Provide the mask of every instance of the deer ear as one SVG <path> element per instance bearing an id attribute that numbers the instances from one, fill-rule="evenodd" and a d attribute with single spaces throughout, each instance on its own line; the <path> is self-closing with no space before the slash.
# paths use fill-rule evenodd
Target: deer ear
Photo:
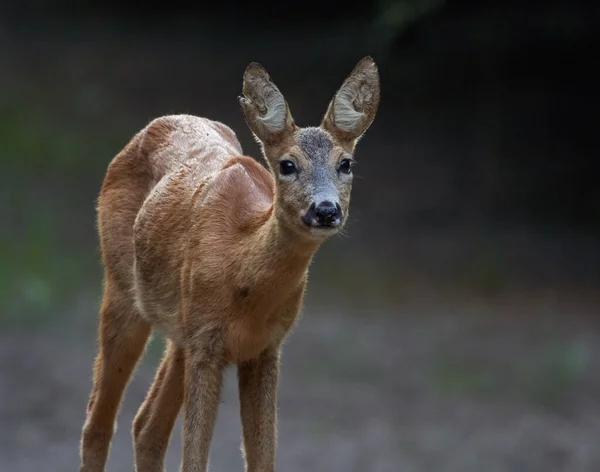
<path id="1" fill-rule="evenodd" d="M 285 98 L 273 82 L 265 69 L 259 63 L 252 63 L 246 68 L 243 79 L 243 95 L 238 98 L 239 103 L 247 124 L 256 137 L 264 143 L 272 143 L 278 141 L 289 132 L 293 132 L 295 125 Z"/>
<path id="2" fill-rule="evenodd" d="M 363 135 L 375 118 L 380 98 L 380 86 L 378 68 L 371 57 L 365 57 L 358 63 L 339 89 L 330 103 L 321 126 L 339 139 L 353 143 Z"/>

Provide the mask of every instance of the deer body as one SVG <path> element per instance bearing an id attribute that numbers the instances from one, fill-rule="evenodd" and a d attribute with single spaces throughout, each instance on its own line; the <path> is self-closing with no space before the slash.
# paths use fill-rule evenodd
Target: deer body
<path id="1" fill-rule="evenodd" d="M 280 228 L 273 213 L 274 187 L 272 178 L 268 171 L 253 159 L 241 155 L 241 149 L 232 131 L 205 119 L 188 116 L 162 117 L 149 126 L 151 135 L 155 133 L 154 127 L 166 134 L 149 156 L 168 170 L 147 198 L 136 218 L 134 229 L 135 267 L 133 278 L 138 307 L 146 319 L 176 343 L 183 346 L 206 330 L 222 329 L 227 361 L 237 363 L 256 357 L 270 344 L 281 339 L 295 320 L 277 317 L 283 303 L 300 303 L 308 265 L 317 243 L 305 244 L 298 249 L 285 230 Z M 180 151 L 186 158 L 178 159 Z"/>
<path id="2" fill-rule="evenodd" d="M 164 471 L 164 457 L 174 422 L 183 406 L 184 419 L 182 471 L 206 472 L 224 368 L 229 364 L 237 364 L 245 462 L 247 472 L 274 472 L 276 438 L 276 393 L 281 343 L 295 322 L 301 305 L 311 259 L 322 242 L 342 227 L 348 211 L 351 180 L 350 162 L 355 143 L 373 120 L 380 95 L 376 65 L 368 58 L 360 62 L 334 98 L 320 128 L 297 128 L 284 99 L 263 68 L 253 63 L 244 75 L 244 95 L 239 102 L 250 129 L 261 143 L 269 170 L 244 154 L 233 131 L 221 123 L 187 115 L 166 116 L 152 121 L 111 161 L 98 201 L 98 222 L 105 277 L 94 380 L 81 442 L 81 472 L 104 471 L 121 397 L 153 327 L 168 339 L 165 355 L 152 386 L 135 419 L 133 429 L 136 471 Z"/>

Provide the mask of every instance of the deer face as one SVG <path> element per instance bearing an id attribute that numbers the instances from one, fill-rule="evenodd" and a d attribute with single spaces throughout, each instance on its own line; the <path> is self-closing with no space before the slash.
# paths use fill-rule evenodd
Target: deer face
<path id="1" fill-rule="evenodd" d="M 375 116 L 379 100 L 379 78 L 376 65 L 370 57 L 360 61 L 333 98 L 320 126 L 316 127 L 299 128 L 295 124 L 286 101 L 263 67 L 255 63 L 248 66 L 244 75 L 243 95 L 239 100 L 246 122 L 260 145 L 276 184 L 276 210 L 278 219 L 289 228 L 315 238 L 326 237 L 340 230 L 345 224 L 348 214 L 352 182 L 353 153 L 357 142 L 371 124 Z"/>

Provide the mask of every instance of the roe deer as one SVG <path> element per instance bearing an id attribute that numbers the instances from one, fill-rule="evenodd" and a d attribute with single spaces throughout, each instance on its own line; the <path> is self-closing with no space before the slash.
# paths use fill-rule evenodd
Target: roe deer
<path id="1" fill-rule="evenodd" d="M 285 99 L 262 66 L 252 62 L 245 71 L 240 106 L 250 130 L 260 144 L 268 169 L 244 154 L 234 132 L 221 123 L 187 115 L 167 116 L 155 119 L 129 142 L 110 164 L 98 199 L 98 226 L 104 269 L 104 292 L 99 321 L 99 351 L 95 361 L 93 384 L 81 441 L 81 472 L 103 471 L 124 390 L 153 328 L 167 337 L 167 347 L 156 377 L 133 423 L 134 456 L 137 472 L 163 471 L 165 454 L 176 417 L 183 406 L 183 472 L 206 472 L 225 366 L 237 364 L 245 470 L 249 472 L 273 472 L 276 446 L 276 399 L 281 343 L 295 321 L 301 305 L 310 261 L 321 243 L 342 228 L 348 216 L 354 146 L 375 118 L 380 92 L 378 69 L 369 56 L 359 62 L 334 96 L 319 127 L 298 128 L 293 119 Z"/>

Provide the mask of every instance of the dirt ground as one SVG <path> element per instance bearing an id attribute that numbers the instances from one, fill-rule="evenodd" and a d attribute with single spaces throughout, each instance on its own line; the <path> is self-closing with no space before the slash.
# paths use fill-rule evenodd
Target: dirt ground
<path id="1" fill-rule="evenodd" d="M 560 303 L 546 299 L 448 307 L 426 308 L 427 304 L 409 304 L 382 312 L 334 311 L 312 300 L 285 348 L 279 398 L 279 428 L 278 471 L 309 471 L 404 472 L 429 470 L 455 472 L 497 471 L 592 472 L 600 469 L 600 434 L 599 383 L 595 374 L 600 364 L 600 328 L 589 318 L 594 309 L 581 303 Z M 21 327 L 6 328 L 0 335 L 0 470 L 9 472 L 77 470 L 79 435 L 86 407 L 94 349 L 95 297 L 84 298 L 69 308 L 63 323 L 28 329 Z M 107 471 L 131 471 L 134 465 L 129 427 L 151 381 L 158 353 L 151 348 L 129 387 L 119 419 Z M 239 448 L 240 429 L 234 370 L 227 377 L 212 450 L 211 471 L 243 470 Z M 167 470 L 178 470 L 181 448 L 179 422 L 167 456 Z M 548 352 L 558 352 L 557 362 L 548 365 Z M 576 359 L 565 367 L 563 359 Z"/>

